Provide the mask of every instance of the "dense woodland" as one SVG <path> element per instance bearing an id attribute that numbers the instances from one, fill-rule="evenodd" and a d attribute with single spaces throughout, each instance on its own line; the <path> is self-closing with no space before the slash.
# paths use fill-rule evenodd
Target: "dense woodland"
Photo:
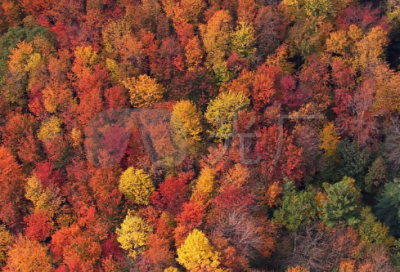
<path id="1" fill-rule="evenodd" d="M 211 272 L 305 272 L 309 271 L 362 272 L 400 272 L 400 0 L 375 1 L 335 0 L 1 0 L 0 5 L 0 270 L 24 272 L 70 271 Z"/>

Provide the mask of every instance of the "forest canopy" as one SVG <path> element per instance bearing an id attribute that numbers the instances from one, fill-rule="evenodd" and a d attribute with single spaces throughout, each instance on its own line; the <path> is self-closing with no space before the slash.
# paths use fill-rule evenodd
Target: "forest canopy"
<path id="1" fill-rule="evenodd" d="M 145 272 L 323 272 L 383 272 L 400 271 L 400 0 L 365 1 L 349 0 L 9 0 L 0 2 L 0 270 L 12 272 L 136 271 Z"/>

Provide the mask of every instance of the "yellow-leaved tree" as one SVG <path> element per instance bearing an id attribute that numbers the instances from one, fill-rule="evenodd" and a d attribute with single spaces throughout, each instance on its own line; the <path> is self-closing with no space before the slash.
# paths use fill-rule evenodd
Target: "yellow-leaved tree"
<path id="1" fill-rule="evenodd" d="M 220 263 L 219 259 L 220 259 L 219 253 L 215 251 L 212 245 L 210 245 L 209 241 L 206 236 L 202 231 L 195 229 L 186 239 L 183 245 L 181 245 L 177 250 L 178 257 L 177 261 L 189 271 L 198 270 L 200 271 L 201 268 L 208 269 L 212 268 L 212 271 L 222 271 L 218 267 Z"/>
<path id="2" fill-rule="evenodd" d="M 164 89 L 161 85 L 156 82 L 156 80 L 146 75 L 141 75 L 137 78 L 133 77 L 126 80 L 122 81 L 122 83 L 129 91 L 131 103 L 134 107 L 143 108 L 151 108 L 155 103 L 163 98 Z"/>
<path id="3" fill-rule="evenodd" d="M 212 170 L 214 169 L 208 167 L 204 167 L 201 171 L 200 175 L 197 182 L 195 189 L 191 198 L 191 200 L 199 202 L 203 204 L 207 201 L 209 194 L 213 191 L 214 187 L 215 179 L 215 170 Z"/>
<path id="4" fill-rule="evenodd" d="M 246 22 L 239 22 L 239 24 L 235 32 L 232 34 L 231 41 L 232 48 L 236 51 L 241 58 L 248 58 L 248 59 L 252 58 L 252 57 L 256 50 L 256 48 L 254 47 L 256 39 L 255 38 L 254 30 L 252 26 Z"/>
<path id="5" fill-rule="evenodd" d="M 374 78 L 376 86 L 376 90 L 375 101 L 373 105 L 373 111 L 378 113 L 387 112 L 393 112 L 400 111 L 400 72 L 390 69 L 389 65 L 385 64 L 380 64 L 375 67 L 374 72 Z"/>
<path id="6" fill-rule="evenodd" d="M 134 169 L 132 166 L 122 173 L 119 183 L 119 189 L 127 198 L 131 200 L 136 204 L 141 205 L 148 205 L 150 196 L 151 196 L 154 190 L 154 186 L 152 181 L 149 175 L 145 173 L 142 169 Z"/>
<path id="7" fill-rule="evenodd" d="M 191 137 L 199 142 L 201 139 L 200 133 L 201 134 L 203 130 L 201 122 L 201 114 L 197 108 L 194 104 L 187 100 L 184 100 L 179 102 L 174 105 L 172 114 L 171 119 L 171 126 L 174 132 L 180 136 L 187 137 Z"/>
<path id="8" fill-rule="evenodd" d="M 379 26 L 372 29 L 364 38 L 356 43 L 355 60 L 354 62 L 355 66 L 361 70 L 365 70 L 368 68 L 373 68 L 382 62 L 385 56 L 385 48 L 389 43 L 388 35 L 387 31 Z"/>
<path id="9" fill-rule="evenodd" d="M 213 70 L 215 74 L 218 81 L 223 83 L 229 81 L 229 76 L 226 65 L 226 58 L 229 50 L 229 46 L 230 34 L 232 30 L 233 21 L 230 15 L 228 10 L 220 10 L 215 12 L 213 16 L 208 21 L 207 25 L 202 25 L 200 28 L 202 36 L 204 47 L 207 54 L 206 65 L 209 68 Z"/>
<path id="10" fill-rule="evenodd" d="M 0 267 L 2 267 L 4 265 L 7 258 L 6 257 L 6 253 L 7 253 L 9 248 L 13 243 L 13 239 L 10 233 L 6 228 L 4 225 L 0 225 Z"/>
<path id="11" fill-rule="evenodd" d="M 330 122 L 330 123 L 326 124 L 323 129 L 320 137 L 321 139 L 320 148 L 324 150 L 327 157 L 331 157 L 335 155 L 336 153 L 337 148 L 336 146 L 339 141 L 339 137 L 335 129 L 334 123 Z"/>
<path id="12" fill-rule="evenodd" d="M 61 119 L 55 116 L 51 116 L 47 121 L 45 121 L 42 123 L 38 133 L 38 139 L 43 141 L 50 140 L 62 131 L 61 127 L 62 123 Z"/>
<path id="13" fill-rule="evenodd" d="M 205 117 L 210 124 L 211 124 L 213 128 L 210 132 L 214 134 L 214 136 L 221 139 L 229 137 L 233 131 L 233 123 L 234 119 L 238 117 L 239 112 L 243 111 L 250 105 L 250 101 L 246 95 L 242 92 L 234 93 L 229 91 L 221 93 L 216 99 L 212 100 L 207 108 L 205 115 Z"/>
<path id="14" fill-rule="evenodd" d="M 10 59 L 8 63 L 11 72 L 17 72 L 25 74 L 32 71 L 44 61 L 40 54 L 34 52 L 34 47 L 33 49 L 32 43 L 26 43 L 24 40 L 17 45 L 17 48 L 11 49 L 12 54 L 10 55 Z"/>
<path id="15" fill-rule="evenodd" d="M 142 252 L 143 252 L 147 244 L 147 240 L 153 231 L 152 227 L 145 222 L 141 217 L 134 215 L 129 211 L 126 217 L 121 225 L 121 227 L 116 230 L 118 237 L 117 239 L 122 249 L 127 250 L 130 257 L 135 258 Z"/>
<path id="16" fill-rule="evenodd" d="M 50 205 L 51 199 L 51 193 L 49 188 L 48 187 L 45 191 L 42 187 L 41 182 L 37 177 L 35 174 L 27 179 L 27 182 L 25 186 L 25 197 L 29 200 L 33 202 L 35 210 L 48 209 Z"/>
<path id="17" fill-rule="evenodd" d="M 90 46 L 85 47 L 77 46 L 74 52 L 75 56 L 75 59 L 73 65 L 72 70 L 77 78 L 80 80 L 81 79 L 86 75 L 90 74 L 93 70 L 93 66 L 99 62 L 99 57 L 96 51 Z"/>

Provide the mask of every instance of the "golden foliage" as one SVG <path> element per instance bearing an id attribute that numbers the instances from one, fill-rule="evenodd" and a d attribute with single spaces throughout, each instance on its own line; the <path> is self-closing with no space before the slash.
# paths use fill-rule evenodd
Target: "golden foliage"
<path id="1" fill-rule="evenodd" d="M 128 255 L 133 258 L 136 258 L 139 253 L 143 252 L 147 243 L 148 238 L 152 234 L 153 230 L 151 226 L 146 223 L 141 217 L 134 215 L 129 211 L 128 214 L 121 225 L 121 227 L 116 230 L 118 237 L 117 239 L 120 244 L 121 248 L 128 251 Z"/>
<path id="2" fill-rule="evenodd" d="M 219 255 L 210 244 L 208 239 L 202 231 L 195 229 L 185 240 L 184 244 L 179 247 L 177 251 L 178 256 L 177 261 L 187 269 L 187 270 L 192 271 L 196 269 L 209 267 L 217 269 L 220 263 L 219 259 Z M 216 269 L 212 271 L 217 271 Z"/>
<path id="3" fill-rule="evenodd" d="M 73 140 L 73 146 L 76 147 L 80 145 L 83 141 L 83 137 L 82 132 L 79 128 L 74 127 L 71 132 L 71 136 Z"/>
<path id="4" fill-rule="evenodd" d="M 164 89 L 161 85 L 156 82 L 156 80 L 146 75 L 141 75 L 137 78 L 133 77 L 129 79 L 122 81 L 123 85 L 129 90 L 131 100 L 131 104 L 135 107 L 142 108 L 151 108 L 156 102 L 161 100 L 163 96 Z"/>
<path id="5" fill-rule="evenodd" d="M 95 52 L 91 46 L 82 47 L 84 46 L 77 46 L 74 52 L 75 54 L 75 58 L 72 69 L 78 79 L 82 79 L 84 75 L 86 75 L 92 70 L 93 66 L 99 62 L 99 57 L 96 51 Z"/>
<path id="6" fill-rule="evenodd" d="M 225 82 L 229 80 L 229 76 L 227 71 L 225 58 L 228 53 L 229 49 L 229 43 L 230 37 L 232 30 L 232 24 L 233 22 L 232 18 L 227 10 L 220 10 L 215 12 L 206 25 L 202 25 L 200 28 L 203 42 L 205 50 L 207 54 L 207 60 L 206 65 L 213 70 L 217 77 L 220 82 Z"/>
<path id="7" fill-rule="evenodd" d="M 232 48 L 237 52 L 240 57 L 245 58 L 251 58 L 257 49 L 254 47 L 255 43 L 255 35 L 254 30 L 252 26 L 245 22 L 239 22 L 239 23 L 236 30 L 231 36 L 231 40 Z"/>
<path id="8" fill-rule="evenodd" d="M 50 140 L 56 136 L 57 134 L 61 133 L 62 129 L 61 130 L 62 121 L 61 119 L 55 116 L 53 116 L 48 119 L 50 120 L 45 121 L 42 123 L 38 133 L 38 139 L 43 141 Z"/>
<path id="9" fill-rule="evenodd" d="M 206 120 L 215 128 L 210 132 L 215 134 L 214 136 L 218 138 L 225 138 L 229 136 L 233 131 L 233 122 L 240 112 L 246 110 L 250 103 L 250 101 L 247 97 L 243 92 L 234 93 L 230 91 L 221 93 L 216 99 L 211 101 L 207 108 L 205 115 Z"/>
<path id="10" fill-rule="evenodd" d="M 197 201 L 204 204 L 204 203 L 209 197 L 210 193 L 212 193 L 214 189 L 215 181 L 215 170 L 212 169 L 208 167 L 204 167 L 201 171 L 200 175 L 197 182 L 195 189 L 191 198 L 192 200 Z"/>
<path id="11" fill-rule="evenodd" d="M 25 197 L 29 200 L 33 202 L 35 211 L 41 210 L 45 210 L 49 212 L 50 212 L 50 214 L 54 213 L 54 209 L 52 207 L 54 203 L 52 203 L 52 194 L 49 188 L 44 189 L 41 182 L 37 177 L 36 175 L 33 175 L 27 179 L 27 182 L 25 186 Z"/>
<path id="12" fill-rule="evenodd" d="M 6 260 L 6 253 L 7 253 L 9 248 L 13 243 L 13 238 L 10 233 L 6 228 L 4 225 L 0 225 L 0 267 L 4 265 Z"/>
<path id="13" fill-rule="evenodd" d="M 201 114 L 194 104 L 187 100 L 183 100 L 174 105 L 172 114 L 171 119 L 171 126 L 174 132 L 181 136 L 187 137 L 191 137 L 199 142 L 201 139 L 200 133 L 201 134 L 203 130 L 201 122 Z"/>
<path id="14" fill-rule="evenodd" d="M 337 148 L 336 146 L 339 141 L 339 137 L 335 129 L 334 123 L 330 123 L 326 124 L 323 129 L 320 136 L 321 140 L 320 147 L 321 148 L 325 151 L 325 155 L 328 157 L 334 156 L 336 153 Z"/>
<path id="15" fill-rule="evenodd" d="M 360 69 L 364 70 L 369 67 L 374 68 L 381 62 L 385 56 L 385 48 L 388 44 L 389 40 L 388 39 L 388 34 L 385 30 L 378 26 L 372 29 L 364 38 L 356 43 L 356 60 L 355 65 L 357 65 Z"/>
<path id="16" fill-rule="evenodd" d="M 150 196 L 151 196 L 154 190 L 154 186 L 152 181 L 149 175 L 145 173 L 142 169 L 134 169 L 133 167 L 129 167 L 128 169 L 123 172 L 120 178 L 119 185 L 119 189 L 127 198 L 131 200 L 136 204 L 141 205 L 148 205 Z"/>

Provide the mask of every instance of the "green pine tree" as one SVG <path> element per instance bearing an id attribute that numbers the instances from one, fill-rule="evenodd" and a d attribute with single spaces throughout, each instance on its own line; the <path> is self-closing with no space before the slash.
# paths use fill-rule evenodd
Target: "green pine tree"
<path id="1" fill-rule="evenodd" d="M 276 222 L 286 227 L 290 232 L 294 233 L 298 231 L 301 227 L 309 224 L 315 219 L 317 212 L 317 207 L 315 199 L 315 192 L 311 191 L 303 191 L 297 192 L 292 182 L 291 181 L 285 184 L 284 195 L 282 200 L 280 210 L 275 211 L 274 215 Z"/>
<path id="2" fill-rule="evenodd" d="M 323 213 L 321 217 L 328 227 L 335 227 L 339 223 L 344 224 L 349 226 L 353 226 L 359 223 L 359 219 L 360 211 L 358 204 L 360 202 L 361 196 L 359 190 L 356 188 L 354 179 L 348 177 L 344 177 L 340 182 L 333 184 L 324 184 L 325 189 L 327 198 L 323 205 L 322 209 Z"/>

